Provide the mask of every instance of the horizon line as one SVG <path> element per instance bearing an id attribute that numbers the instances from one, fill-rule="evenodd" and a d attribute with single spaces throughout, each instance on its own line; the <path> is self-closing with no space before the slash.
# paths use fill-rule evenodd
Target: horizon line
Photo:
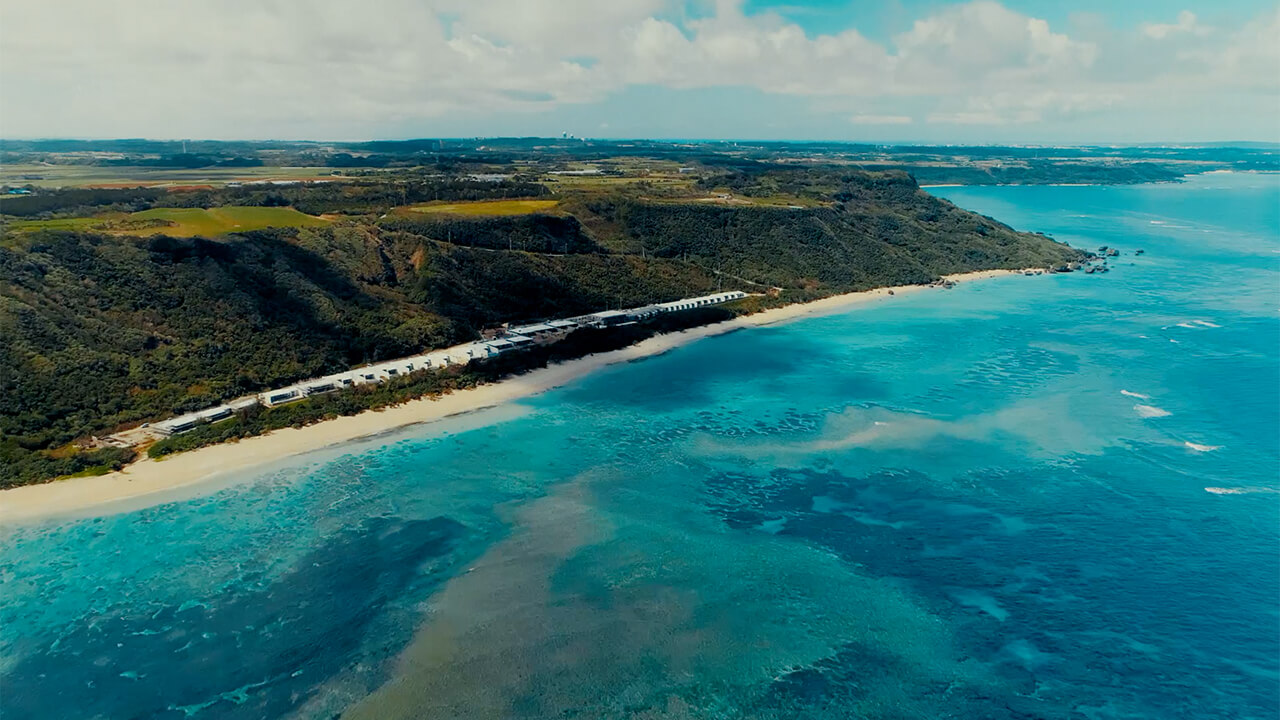
<path id="1" fill-rule="evenodd" d="M 330 144 L 403 143 L 427 141 L 462 142 L 516 140 L 531 140 L 591 142 L 646 142 L 676 144 L 683 143 L 717 144 L 736 143 L 865 145 L 883 147 L 909 146 L 946 148 L 965 147 L 1044 148 L 1115 148 L 1138 147 L 1170 148 L 1187 147 L 1232 147 L 1242 145 L 1259 145 L 1280 148 L 1280 141 L 1270 140 L 1162 141 L 1052 143 L 1048 142 L 1005 143 L 915 141 L 905 140 L 884 141 L 812 139 L 711 138 L 657 137 L 564 137 L 533 135 L 487 135 L 483 136 L 434 136 L 395 138 L 348 139 L 255 138 L 220 139 L 190 137 L 182 138 L 122 137 L 0 137 L 0 145 L 10 142 L 107 142 L 136 141 L 166 143 L 196 142 L 207 143 L 265 143 Z"/>

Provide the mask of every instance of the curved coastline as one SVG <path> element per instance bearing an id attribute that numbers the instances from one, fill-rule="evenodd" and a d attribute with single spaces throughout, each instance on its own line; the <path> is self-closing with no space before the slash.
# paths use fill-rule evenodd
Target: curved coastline
<path id="1" fill-rule="evenodd" d="M 797 319 L 837 313 L 859 305 L 928 290 L 931 286 L 904 286 L 849 293 L 773 309 L 719 323 L 652 337 L 635 345 L 542 368 L 498 382 L 431 398 L 421 398 L 396 406 L 337 418 L 298 428 L 287 428 L 229 443 L 200 448 L 158 460 L 143 458 L 119 471 L 100 476 L 74 478 L 0 491 L 0 525 L 12 525 L 68 516 L 107 514 L 171 501 L 178 491 L 198 492 L 206 487 L 211 491 L 225 487 L 228 474 L 259 468 L 281 460 L 382 434 L 404 427 L 432 422 L 509 403 L 565 385 L 603 367 L 658 355 L 697 340 L 742 329 L 782 323 Z M 961 282 L 1020 275 L 1024 270 L 984 270 L 945 276 L 948 281 Z"/>

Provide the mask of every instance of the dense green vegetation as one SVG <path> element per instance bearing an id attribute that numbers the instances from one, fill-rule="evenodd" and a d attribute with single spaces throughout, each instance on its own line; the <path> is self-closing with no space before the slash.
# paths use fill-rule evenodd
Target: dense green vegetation
<path id="1" fill-rule="evenodd" d="M 18 196 L 7 196 L 0 198 L 0 213 L 13 217 L 28 218 L 57 215 L 65 217 L 96 212 L 135 212 L 149 209 L 170 194 L 163 190 L 150 188 L 112 189 L 92 189 L 69 188 Z"/>
<path id="2" fill-rule="evenodd" d="M 927 282 L 947 273 L 1001 267 L 1049 266 L 1080 258 L 1080 253 L 1044 237 L 1022 233 L 923 193 L 906 173 L 869 174 L 850 171 L 734 171 L 720 175 L 746 197 L 787 192 L 810 203 L 804 208 L 700 203 L 704 190 L 693 188 L 689 197 L 649 198 L 643 189 L 591 189 L 562 195 L 554 213 L 499 216 L 397 212 L 355 217 L 315 227 L 275 227 L 210 238 L 138 237 L 70 228 L 9 233 L 0 246 L 0 400 L 0 485 L 117 467 L 128 454 L 74 451 L 86 438 L 297 380 L 472 339 L 487 326 L 664 301 L 726 289 L 771 292 L 783 303 L 876 286 Z M 416 181 L 160 194 L 150 191 L 55 191 L 23 209 L 45 216 L 73 215 L 81 209 L 169 203 L 262 201 L 259 193 L 281 193 L 279 206 L 348 202 L 348 208 L 433 193 L 495 198 L 511 192 L 543 193 L 542 185 L 443 179 Z M 484 368 L 453 375 L 432 376 L 252 414 L 167 441 L 158 448 L 178 449 L 213 434 L 227 438 L 385 404 L 483 379 Z"/>
<path id="3" fill-rule="evenodd" d="M 99 475 L 118 470 L 135 458 L 136 454 L 133 450 L 111 447 L 88 450 L 66 448 L 56 452 L 33 452 L 21 446 L 16 438 L 5 437 L 0 440 L 0 489 L 43 482 L 55 477 Z"/>
<path id="4" fill-rule="evenodd" d="M 1134 162 L 1115 165 L 1073 161 L 1047 161 L 1031 160 L 1023 164 L 1010 166 L 1000 165 L 928 166 L 892 165 L 884 167 L 910 171 L 921 184 L 1002 185 L 1064 184 L 1131 184 L 1179 181 L 1187 171 L 1182 167 L 1154 162 Z"/>
<path id="5" fill-rule="evenodd" d="M 406 209 L 414 213 L 437 214 L 449 214 L 467 216 L 504 216 L 523 215 L 533 213 L 550 213 L 558 204 L 558 200 L 550 199 L 513 199 L 511 200 L 491 200 L 456 203 L 430 203 L 412 206 Z"/>
<path id="6" fill-rule="evenodd" d="M 371 228 L 320 228 L 285 239 L 268 233 L 251 233 L 224 241 L 156 237 L 140 240 L 81 233 L 36 234 L 20 249 L 0 249 L 0 275 L 4 280 L 0 322 L 8 341 L 0 350 L 0 362 L 19 371 L 4 378 L 0 433 L 19 438 L 24 446 L 59 446 L 92 428 L 100 432 L 124 423 L 202 407 L 218 400 L 366 362 L 383 360 L 471 339 L 481 326 L 676 297 L 715 289 L 715 280 L 699 269 L 667 262 L 604 255 L 563 257 L 475 251 L 396 232 L 379 236 Z"/>
<path id="7" fill-rule="evenodd" d="M 764 207 L 731 207 L 703 204 L 646 203 L 623 197 L 606 197 L 584 201 L 580 215 L 585 225 L 604 243 L 615 250 L 665 258 L 681 258 L 756 284 L 790 289 L 815 288 L 841 291 L 926 282 L 943 274 L 986 268 L 1046 266 L 1071 258 L 1072 252 L 1054 243 L 1035 240 L 993 220 L 970 213 L 920 191 L 911 178 L 902 172 L 870 175 L 858 173 L 830 179 L 832 206 L 807 209 Z M 792 191 L 809 193 L 815 190 L 792 187 Z"/>
<path id="8" fill-rule="evenodd" d="M 378 225 L 385 229 L 403 231 L 467 247 L 558 254 L 601 252 L 602 248 L 583 232 L 577 218 L 537 214 L 488 217 L 470 217 L 441 214 L 422 214 L 409 212 L 395 214 L 379 221 Z"/>

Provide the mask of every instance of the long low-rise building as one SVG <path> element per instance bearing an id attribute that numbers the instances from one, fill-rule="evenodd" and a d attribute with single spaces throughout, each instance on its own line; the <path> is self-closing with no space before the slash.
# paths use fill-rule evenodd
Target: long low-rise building
<path id="1" fill-rule="evenodd" d="M 382 362 L 296 383 L 286 387 L 266 391 L 221 405 L 154 423 L 151 427 L 158 434 L 165 437 L 189 431 L 202 424 L 216 422 L 233 417 L 235 413 L 258 405 L 273 407 L 299 401 L 311 396 L 332 392 L 353 386 L 383 382 L 424 369 L 437 369 L 468 362 L 531 346 L 540 341 L 548 342 L 563 334 L 585 327 L 608 327 L 640 321 L 664 313 L 675 312 L 729 302 L 747 297 L 747 292 L 733 291 L 628 309 L 604 311 L 584 316 L 509 327 L 503 335 L 490 340 L 473 342 L 415 356 Z"/>
<path id="2" fill-rule="evenodd" d="M 731 291 L 705 296 L 686 299 L 665 303 L 661 303 L 655 306 L 663 313 L 694 309 L 723 303 L 741 299 L 747 297 L 747 293 L 739 291 Z"/>
<path id="3" fill-rule="evenodd" d="M 731 291 L 628 309 L 602 311 L 585 317 L 587 324 L 599 327 L 609 327 L 642 321 L 661 314 L 701 308 L 741 299 L 747 297 L 747 293 L 739 291 Z"/>

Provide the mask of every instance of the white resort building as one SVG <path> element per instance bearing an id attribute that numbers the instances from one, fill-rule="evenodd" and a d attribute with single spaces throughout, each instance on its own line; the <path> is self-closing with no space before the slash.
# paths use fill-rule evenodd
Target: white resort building
<path id="1" fill-rule="evenodd" d="M 634 308 L 604 311 L 584 316 L 509 327 L 499 336 L 489 340 L 478 341 L 415 356 L 378 363 L 308 380 L 235 400 L 222 405 L 156 422 L 150 427 L 158 435 L 165 437 L 186 432 L 201 424 L 230 418 L 237 412 L 257 405 L 273 407 L 299 401 L 314 395 L 337 391 L 351 386 L 378 383 L 425 369 L 435 369 L 461 364 L 544 342 L 551 342 L 576 329 L 612 327 L 637 322 L 665 313 L 682 311 L 724 303 L 748 297 L 746 292 L 733 291 Z M 112 436 L 118 443 L 126 439 L 122 436 Z"/>

